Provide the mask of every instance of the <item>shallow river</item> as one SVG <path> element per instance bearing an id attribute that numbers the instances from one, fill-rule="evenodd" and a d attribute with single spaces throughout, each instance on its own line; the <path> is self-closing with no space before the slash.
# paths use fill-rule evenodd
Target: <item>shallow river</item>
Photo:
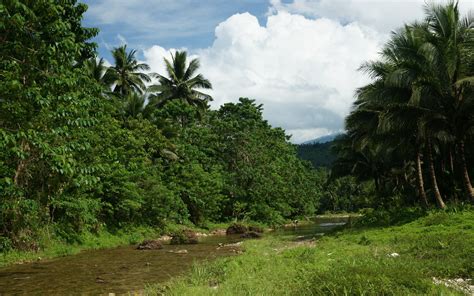
<path id="1" fill-rule="evenodd" d="M 196 245 L 184 245 L 180 246 L 164 245 L 163 249 L 159 250 L 137 251 L 134 246 L 128 246 L 111 249 L 84 251 L 76 255 L 18 265 L 14 265 L 0 269 L 0 295 L 24 294 L 29 295 L 79 295 L 84 294 L 93 295 L 113 293 L 118 294 L 124 294 L 135 291 L 141 291 L 149 283 L 163 282 L 173 277 L 188 271 L 194 262 L 214 259 L 218 257 L 234 255 L 232 248 L 218 248 L 219 243 L 233 243 L 242 240 L 237 236 L 211 236 L 200 239 L 200 243 Z M 268 235 L 293 235 L 302 238 L 308 238 L 326 233 L 344 223 L 346 219 L 342 218 L 335 218 L 327 219 L 317 218 L 313 224 L 290 227 L 276 231 Z M 172 253 L 180 250 L 188 250 L 185 254 Z"/>

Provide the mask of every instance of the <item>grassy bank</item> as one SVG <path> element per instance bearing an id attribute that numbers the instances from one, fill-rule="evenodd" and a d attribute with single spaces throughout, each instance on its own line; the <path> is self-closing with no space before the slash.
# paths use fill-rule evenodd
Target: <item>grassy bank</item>
<path id="1" fill-rule="evenodd" d="M 71 243 L 54 236 L 50 236 L 46 234 L 42 235 L 38 244 L 40 249 L 36 251 L 23 251 L 14 249 L 0 254 L 0 267 L 2 267 L 13 264 L 28 262 L 76 254 L 83 250 L 94 249 L 99 249 L 110 248 L 138 243 L 144 239 L 155 238 L 159 236 L 161 232 L 150 228 L 136 228 L 113 233 L 106 231 L 102 231 L 96 234 L 89 233 L 85 233 L 78 237 L 76 242 Z"/>
<path id="2" fill-rule="evenodd" d="M 246 241 L 243 245 L 245 252 L 240 256 L 222 259 L 203 265 L 196 265 L 188 276 L 176 279 L 164 285 L 150 286 L 146 291 L 150 295 L 162 294 L 174 295 L 347 295 L 462 295 L 461 291 L 434 283 L 433 278 L 444 280 L 460 278 L 474 278 L 474 211 L 466 211 L 458 213 L 436 212 L 412 222 L 398 226 L 379 228 L 349 229 L 315 241 L 296 242 L 294 237 L 269 237 L 256 241 Z"/>

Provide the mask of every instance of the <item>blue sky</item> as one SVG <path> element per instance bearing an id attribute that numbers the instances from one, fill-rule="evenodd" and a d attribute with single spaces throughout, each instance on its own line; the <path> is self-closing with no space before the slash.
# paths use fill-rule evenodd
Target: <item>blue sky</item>
<path id="1" fill-rule="evenodd" d="M 248 12 L 257 17 L 261 23 L 265 23 L 269 4 L 268 0 L 206 0 L 202 1 L 194 0 L 164 1 L 160 0 L 148 1 L 132 1 L 82 0 L 90 7 L 85 15 L 84 24 L 90 27 L 98 27 L 101 31 L 95 40 L 99 46 L 99 52 L 101 56 L 110 58 L 109 48 L 121 45 L 125 40 L 131 48 L 144 49 L 156 44 L 168 48 L 185 48 L 192 49 L 209 47 L 214 42 L 214 32 L 217 25 L 236 13 Z"/>
<path id="2" fill-rule="evenodd" d="M 345 117 L 349 112 L 354 101 L 354 93 L 357 88 L 369 82 L 369 78 L 358 70 L 361 64 L 369 60 L 377 59 L 378 53 L 393 31 L 409 22 L 423 19 L 423 5 L 433 0 L 81 0 L 90 6 L 83 21 L 86 26 L 99 28 L 100 32 L 95 41 L 99 44 L 99 55 L 112 63 L 109 49 L 126 43 L 129 48 L 136 49 L 140 60 L 150 65 L 152 72 L 164 74 L 163 57 L 168 58 L 173 50 L 185 48 L 193 57 L 198 57 L 201 62 L 200 72 L 213 83 L 213 90 L 208 93 L 214 97 L 211 107 L 216 108 L 227 102 L 236 102 L 239 97 L 249 97 L 264 105 L 264 116 L 272 125 L 284 128 L 292 137 L 293 142 L 298 143 L 343 130 Z M 458 0 L 463 14 L 474 9 L 474 0 Z M 440 4 L 449 0 L 435 0 Z"/>

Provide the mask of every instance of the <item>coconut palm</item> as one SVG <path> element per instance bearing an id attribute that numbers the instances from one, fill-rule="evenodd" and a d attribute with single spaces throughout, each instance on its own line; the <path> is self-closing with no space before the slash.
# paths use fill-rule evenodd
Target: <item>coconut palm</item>
<path id="1" fill-rule="evenodd" d="M 139 63 L 136 58 L 136 50 L 127 51 L 126 45 L 113 49 L 112 53 L 115 65 L 108 68 L 106 74 L 108 79 L 115 85 L 113 91 L 123 96 L 127 96 L 133 92 L 143 94 L 146 89 L 145 83 L 151 81 L 149 76 L 142 72 L 150 69 L 148 65 L 144 63 Z"/>
<path id="2" fill-rule="evenodd" d="M 167 76 L 159 74 L 154 74 L 160 83 L 150 86 L 148 90 L 153 95 L 150 95 L 150 104 L 155 107 L 161 107 L 171 100 L 182 100 L 193 106 L 203 109 L 207 108 L 208 102 L 213 100 L 211 96 L 200 91 L 200 89 L 212 89 L 211 83 L 200 74 L 195 74 L 200 66 L 199 59 L 192 59 L 188 65 L 187 58 L 187 53 L 184 51 L 178 51 L 171 55 L 171 61 L 165 58 L 164 60 L 166 67 Z"/>
<path id="3" fill-rule="evenodd" d="M 128 95 L 127 96 L 124 103 L 124 110 L 125 116 L 135 118 L 142 114 L 142 116 L 145 116 L 146 104 L 145 105 L 146 100 L 145 95 L 143 95 L 136 93 L 132 93 Z"/>
<path id="4" fill-rule="evenodd" d="M 87 75 L 96 81 L 100 84 L 106 87 L 110 87 L 111 80 L 109 82 L 106 74 L 108 68 L 104 65 L 104 59 L 102 58 L 98 59 L 95 57 L 92 58 L 85 61 L 85 68 Z"/>
<path id="5" fill-rule="evenodd" d="M 474 200 L 474 194 L 465 155 L 466 151 L 465 142 L 473 140 L 474 130 L 474 21 L 472 17 L 460 18 L 457 2 L 452 1 L 446 5 L 426 5 L 426 21 L 408 25 L 393 34 L 381 53 L 381 60 L 365 64 L 362 68 L 371 76 L 373 82 L 358 90 L 354 109 L 346 120 L 346 128 L 355 154 L 369 151 L 372 158 L 366 157 L 369 163 L 382 165 L 376 169 L 382 174 L 388 173 L 391 179 L 398 178 L 397 174 L 405 180 L 413 180 L 406 173 L 416 172 L 416 187 L 423 203 L 427 205 L 427 201 L 423 177 L 423 167 L 430 181 L 430 188 L 439 207 L 444 208 L 445 204 L 440 190 L 456 194 L 456 175 L 454 159 L 460 163 L 462 182 L 469 197 Z M 449 179 L 453 188 L 438 186 L 438 177 L 441 173 Z M 380 147 L 390 150 L 383 153 L 378 153 Z M 392 141 L 389 145 L 384 146 L 383 141 Z M 362 162 L 353 157 L 354 164 Z M 449 184 L 444 177 L 442 185 Z M 349 148 L 346 142 L 342 150 Z M 405 174 L 399 174 L 404 169 Z"/>
<path id="6" fill-rule="evenodd" d="M 429 41 L 436 50 L 434 52 L 438 67 L 437 72 L 440 77 L 441 87 L 444 96 L 441 97 L 445 103 L 445 113 L 449 120 L 450 134 L 452 134 L 454 139 L 453 143 L 457 148 L 461 165 L 464 185 L 467 193 L 472 200 L 474 200 L 474 191 L 471 183 L 465 158 L 465 154 L 464 143 L 467 137 L 473 129 L 473 122 L 474 100 L 472 96 L 472 85 L 474 73 L 474 15 L 468 15 L 464 18 L 461 18 L 458 7 L 458 3 L 453 1 L 446 5 L 438 5 L 432 4 L 426 7 L 427 22 L 431 36 Z"/>
<path id="7" fill-rule="evenodd" d="M 424 145 L 426 153 L 424 158 L 428 167 L 432 190 L 439 207 L 444 208 L 445 204 L 440 192 L 437 179 L 433 154 L 433 147 L 436 143 L 449 141 L 445 132 L 447 127 L 446 118 L 443 114 L 443 107 L 439 102 L 439 79 L 436 75 L 437 64 L 432 57 L 433 45 L 426 41 L 429 34 L 426 24 L 413 24 L 394 34 L 382 54 L 385 60 L 393 65 L 393 70 L 383 79 L 387 89 L 398 88 L 401 92 L 405 91 L 405 95 L 393 97 L 385 112 L 384 121 L 385 128 L 394 131 L 404 139 L 411 139 L 416 151 L 417 186 L 422 201 L 427 204 L 426 194 L 424 192 L 424 186 L 421 162 Z"/>

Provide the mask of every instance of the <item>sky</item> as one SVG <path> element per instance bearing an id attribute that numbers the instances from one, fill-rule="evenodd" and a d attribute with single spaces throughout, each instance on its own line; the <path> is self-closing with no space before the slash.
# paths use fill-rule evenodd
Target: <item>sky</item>
<path id="1" fill-rule="evenodd" d="M 198 57 L 201 62 L 200 72 L 213 83 L 213 90 L 208 92 L 215 98 L 210 107 L 215 109 L 227 102 L 237 102 L 239 97 L 249 97 L 264 105 L 264 116 L 273 126 L 284 128 L 292 137 L 291 142 L 299 143 L 322 136 L 342 131 L 344 127 L 344 118 L 350 111 L 354 98 L 354 91 L 371 80 L 357 69 L 363 62 L 377 59 L 379 51 L 392 32 L 405 23 L 423 19 L 423 6 L 431 0 L 95 0 L 83 0 L 89 7 L 84 19 L 84 26 L 100 28 L 100 33 L 95 39 L 99 47 L 99 55 L 112 63 L 110 52 L 112 48 L 125 44 L 130 48 L 136 49 L 140 60 L 149 64 L 153 72 L 165 74 L 163 59 L 176 50 L 187 50 L 191 57 Z M 474 0 L 460 0 L 459 5 L 463 15 L 474 10 Z M 446 3 L 446 0 L 439 0 L 435 3 Z"/>

